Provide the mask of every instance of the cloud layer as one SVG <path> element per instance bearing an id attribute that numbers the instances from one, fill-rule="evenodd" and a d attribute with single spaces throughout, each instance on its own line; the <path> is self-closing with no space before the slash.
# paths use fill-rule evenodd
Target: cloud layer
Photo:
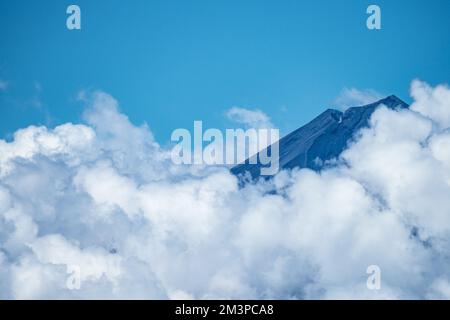
<path id="1" fill-rule="evenodd" d="M 319 299 L 336 298 L 450 298 L 450 90 L 447 86 L 430 87 L 426 83 L 414 81 L 410 92 L 415 101 L 409 110 L 390 110 L 382 106 L 372 115 L 370 128 L 362 130 L 334 166 L 319 173 L 308 170 L 281 171 L 272 181 L 262 181 L 239 188 L 237 179 L 224 168 L 177 166 L 171 163 L 169 150 L 162 149 L 155 141 L 148 126 L 134 126 L 118 109 L 117 103 L 108 93 L 96 92 L 86 97 L 87 105 L 83 124 L 65 124 L 54 128 L 30 127 L 17 131 L 12 142 L 0 141 L 0 299 L 57 298 L 242 298 Z M 366 286 L 368 265 L 378 265 L 382 270 L 381 290 L 369 290 Z M 70 290 L 67 285 L 73 265 L 80 269 L 80 290 Z"/>

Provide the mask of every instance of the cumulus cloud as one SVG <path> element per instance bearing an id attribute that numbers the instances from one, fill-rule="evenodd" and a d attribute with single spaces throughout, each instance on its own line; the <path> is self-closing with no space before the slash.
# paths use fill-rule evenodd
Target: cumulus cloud
<path id="1" fill-rule="evenodd" d="M 411 94 L 415 101 L 414 105 L 412 106 L 412 110 L 416 111 L 429 118 L 435 121 L 435 122 L 439 127 L 439 129 L 445 129 L 450 127 L 450 109 L 448 106 L 448 101 L 450 101 L 450 91 L 448 85 L 438 85 L 437 87 L 433 88 L 426 83 L 416 80 L 412 82 L 411 90 Z"/>
<path id="2" fill-rule="evenodd" d="M 361 131 L 332 167 L 320 172 L 304 169 L 281 172 L 271 180 L 252 183 L 240 188 L 237 179 L 224 168 L 209 167 L 201 169 L 174 165 L 170 160 L 170 152 L 157 144 L 147 125 L 135 126 L 120 111 L 117 101 L 107 93 L 97 92 L 85 94 L 87 107 L 82 124 L 66 124 L 53 128 L 31 126 L 16 132 L 12 142 L 0 141 L 0 299 L 111 298 L 207 299 L 211 298 L 284 299 L 385 298 L 390 299 L 431 298 L 449 299 L 450 265 L 450 142 L 448 115 L 450 108 L 449 89 L 445 86 L 432 87 L 420 81 L 414 81 L 410 92 L 415 101 L 409 110 L 391 110 L 381 105 L 370 119 L 370 127 Z M 382 271 L 381 290 L 368 290 L 366 269 L 371 265 L 378 265 Z M 67 284 L 73 265 L 79 268 L 80 289 L 71 289 Z"/>
<path id="3" fill-rule="evenodd" d="M 340 93 L 338 97 L 333 102 L 336 107 L 342 110 L 344 110 L 350 107 L 366 105 L 380 100 L 383 98 L 383 95 L 372 89 L 360 90 L 352 87 L 350 88 L 344 88 Z"/>

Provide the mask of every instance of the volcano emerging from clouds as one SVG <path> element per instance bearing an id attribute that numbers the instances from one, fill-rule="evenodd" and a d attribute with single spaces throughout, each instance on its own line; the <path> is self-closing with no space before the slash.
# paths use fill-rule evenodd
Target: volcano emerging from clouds
<path id="1" fill-rule="evenodd" d="M 372 114 L 378 106 L 383 105 L 391 109 L 400 109 L 407 108 L 410 106 L 393 94 L 379 101 L 363 106 L 352 107 L 343 112 L 333 109 L 328 109 L 306 125 L 299 128 L 286 136 L 279 141 L 280 155 L 279 163 L 280 169 L 307 168 L 317 171 L 321 170 L 329 161 L 337 157 L 347 148 L 348 144 L 359 130 L 369 126 L 369 121 Z M 248 160 L 246 162 L 231 169 L 232 173 L 236 175 L 244 175 L 248 172 L 252 178 L 258 178 L 260 174 L 261 164 L 250 164 Z"/>
<path id="2" fill-rule="evenodd" d="M 239 179 L 223 166 L 180 166 L 171 161 L 170 152 L 155 141 L 148 125 L 136 126 L 119 109 L 118 101 L 105 92 L 93 92 L 86 95 L 86 107 L 81 124 L 65 123 L 54 128 L 32 126 L 18 130 L 11 141 L 0 140 L 0 299 L 143 299 L 429 299 L 450 299 L 450 88 L 446 85 L 431 86 L 415 79 L 411 86 L 412 102 L 410 106 L 393 96 L 363 107 L 351 108 L 344 112 L 328 110 L 310 123 L 280 140 L 280 172 L 271 179 L 262 179 L 241 185 Z M 367 284 L 369 269 L 376 265 L 381 272 L 380 290 L 373 290 Z M 247 170 L 260 172 L 250 165 L 233 168 L 235 175 Z"/>

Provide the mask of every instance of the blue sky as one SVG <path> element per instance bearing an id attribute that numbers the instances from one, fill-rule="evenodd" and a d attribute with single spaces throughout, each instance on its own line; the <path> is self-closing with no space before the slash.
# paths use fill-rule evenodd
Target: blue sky
<path id="1" fill-rule="evenodd" d="M 344 1 L 256 1 L 252 0 L 202 1 L 119 1 L 115 0 L 77 1 L 2 1 L 0 5 L 0 81 L 5 84 L 0 90 L 0 137 L 8 139 L 15 130 L 33 124 L 53 126 L 70 121 L 79 123 L 83 104 L 76 99 L 79 90 L 103 90 L 118 99 L 122 110 L 136 125 L 147 121 L 159 142 L 166 143 L 175 128 L 192 128 L 193 120 L 203 120 L 206 127 L 224 128 L 229 125 L 223 115 L 230 107 L 258 108 L 267 113 L 284 134 L 304 124 L 332 104 L 343 88 L 373 89 L 386 95 L 395 94 L 409 102 L 408 90 L 412 79 L 419 78 L 433 84 L 448 83 L 450 74 L 450 0 Z M 69 31 L 66 27 L 66 7 L 72 3 L 80 5 L 82 14 L 82 31 Z M 371 3 L 380 5 L 382 12 L 382 31 L 371 31 L 366 28 L 366 8 Z"/>

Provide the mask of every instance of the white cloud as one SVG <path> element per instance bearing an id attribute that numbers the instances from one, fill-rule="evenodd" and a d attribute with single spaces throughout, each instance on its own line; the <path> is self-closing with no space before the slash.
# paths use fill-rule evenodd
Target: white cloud
<path id="1" fill-rule="evenodd" d="M 342 110 L 344 110 L 350 107 L 367 105 L 368 104 L 378 101 L 383 98 L 383 95 L 372 89 L 361 90 L 351 87 L 353 88 L 344 88 L 340 93 L 338 97 L 333 102 L 335 106 Z"/>
<path id="2" fill-rule="evenodd" d="M 381 107 L 372 116 L 370 128 L 365 129 L 337 161 L 337 166 L 318 173 L 308 170 L 283 171 L 271 181 L 264 181 L 239 188 L 237 179 L 224 168 L 208 168 L 202 171 L 172 165 L 167 151 L 155 142 L 148 126 L 134 126 L 118 109 L 118 103 L 110 95 L 100 92 L 86 93 L 85 100 L 88 105 L 83 124 L 65 124 L 54 129 L 33 126 L 17 131 L 12 142 L 0 141 L 0 299 L 41 298 L 248 298 L 354 298 L 371 299 L 448 298 L 450 234 L 450 139 L 447 120 L 448 90 L 444 85 L 432 88 L 422 82 L 414 82 L 411 95 L 417 99 L 410 110 L 391 110 Z M 367 267 L 374 264 L 380 266 L 382 273 L 381 291 L 367 290 Z M 79 265 L 81 272 L 81 290 L 69 290 L 66 286 L 68 265 Z"/>
<path id="3" fill-rule="evenodd" d="M 244 108 L 236 107 L 231 107 L 226 113 L 227 118 L 239 124 L 243 125 L 247 128 L 252 128 L 259 129 L 261 128 L 266 129 L 273 128 L 273 125 L 270 120 L 269 116 L 260 110 L 256 109 L 252 110 Z"/>
<path id="4" fill-rule="evenodd" d="M 450 298 L 450 282 L 449 280 L 444 278 L 440 278 L 440 279 L 435 280 L 431 286 L 428 298 L 433 299 L 442 299 L 449 300 Z"/>
<path id="5" fill-rule="evenodd" d="M 277 130 L 272 123 L 270 117 L 259 109 L 252 110 L 238 107 L 231 107 L 225 114 L 227 118 L 231 121 L 243 126 L 246 130 L 248 129 Z M 268 131 L 268 137 L 271 137 L 266 139 L 258 137 L 258 141 L 253 141 L 251 145 L 244 145 L 244 144 L 236 146 L 236 150 L 249 150 L 249 156 L 246 158 L 250 158 L 259 152 L 265 149 L 270 145 L 278 141 L 279 137 L 279 132 L 277 137 L 271 135 Z M 227 141 L 230 145 L 226 147 L 230 149 L 234 149 L 234 141 Z M 256 152 L 252 154 L 251 150 L 256 150 Z"/>
<path id="6" fill-rule="evenodd" d="M 415 101 L 411 107 L 411 109 L 420 113 L 434 120 L 437 125 L 442 129 L 450 127 L 450 88 L 446 85 L 438 85 L 437 87 L 433 88 L 427 84 L 418 80 L 412 82 L 411 90 L 411 94 Z"/>

